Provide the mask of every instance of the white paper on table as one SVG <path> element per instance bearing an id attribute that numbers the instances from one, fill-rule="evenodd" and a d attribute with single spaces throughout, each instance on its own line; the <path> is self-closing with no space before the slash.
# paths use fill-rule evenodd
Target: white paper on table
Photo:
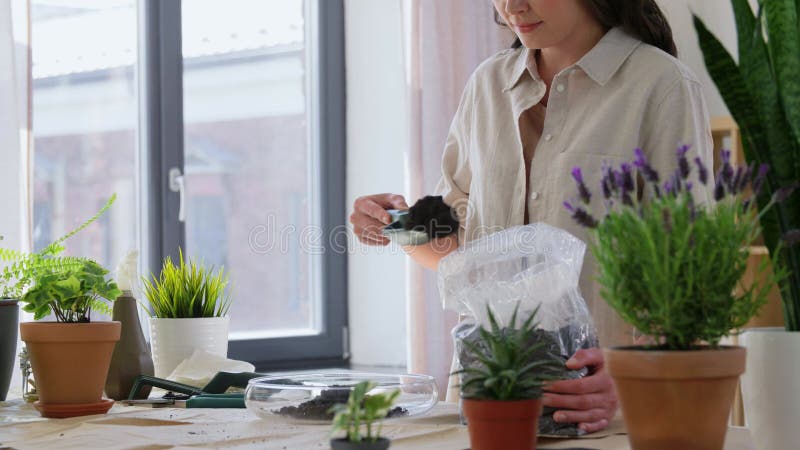
<path id="1" fill-rule="evenodd" d="M 255 372 L 255 366 L 247 362 L 229 359 L 203 350 L 196 350 L 191 356 L 180 363 L 167 378 L 173 381 L 201 388 L 205 386 L 218 372 L 228 372 L 232 373 L 251 372 Z"/>

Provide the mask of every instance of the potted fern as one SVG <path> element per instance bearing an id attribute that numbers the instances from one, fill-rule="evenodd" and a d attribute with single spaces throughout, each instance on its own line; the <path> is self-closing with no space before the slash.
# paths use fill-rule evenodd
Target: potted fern
<path id="1" fill-rule="evenodd" d="M 345 438 L 331 439 L 331 446 L 333 450 L 387 450 L 390 446 L 390 440 L 381 436 L 382 420 L 387 417 L 395 401 L 401 393 L 398 389 L 388 392 L 369 394 L 378 384 L 364 380 L 353 387 L 346 404 L 337 404 L 329 410 L 334 414 L 332 429 L 332 433 L 339 431 L 345 432 Z M 377 421 L 378 429 L 374 428 Z"/>
<path id="2" fill-rule="evenodd" d="M 770 289 L 786 274 L 779 266 L 771 276 L 761 267 L 765 282 L 734 292 L 747 266 L 750 244 L 760 235 L 759 221 L 771 208 L 790 197 L 793 187 L 778 190 L 762 211 L 758 212 L 753 199 L 762 192 L 768 171 L 767 166 L 731 167 L 729 152 L 723 152 L 723 160 L 714 180 L 710 179 L 707 169 L 699 157 L 690 163 L 687 156 L 688 146 L 677 151 L 676 171 L 664 180 L 649 164 L 641 150 L 636 150 L 636 159 L 617 168 L 608 167 L 602 177 L 602 199 L 595 199 L 584 182 L 579 168 L 572 169 L 580 199 L 564 203 L 575 220 L 592 231 L 592 252 L 596 258 L 602 297 L 630 324 L 653 340 L 653 345 L 606 349 L 606 369 L 614 380 L 633 450 L 681 449 L 686 450 L 719 449 L 723 447 L 729 414 L 739 377 L 745 370 L 745 348 L 720 346 L 720 340 L 748 322 L 765 302 Z M 715 204 L 698 204 L 692 193 L 696 181 L 713 192 Z M 592 199 L 606 205 L 606 215 L 600 221 L 591 215 Z M 644 180 L 643 186 L 636 187 L 636 178 Z M 690 176 L 695 169 L 697 174 L 696 180 Z"/>
<path id="3" fill-rule="evenodd" d="M 763 208 L 779 188 L 800 181 L 800 83 L 796 75 L 800 72 L 800 5 L 794 0 L 767 0 L 758 2 L 759 8 L 755 14 L 747 0 L 732 0 L 738 39 L 738 60 L 733 58 L 697 16 L 695 26 L 708 70 L 740 129 L 745 157 L 749 161 L 769 164 L 774 169 L 768 176 L 758 202 Z M 800 441 L 800 405 L 796 400 L 800 395 L 800 365 L 795 358 L 785 356 L 800 354 L 800 247 L 788 248 L 777 254 L 781 239 L 800 226 L 800 198 L 791 198 L 762 216 L 761 223 L 764 241 L 774 262 L 788 269 L 788 276 L 779 283 L 784 313 L 785 329 L 756 329 L 745 332 L 741 340 L 748 349 L 747 371 L 742 380 L 742 386 L 746 416 L 758 447 L 771 450 L 794 449 Z"/>
<path id="4" fill-rule="evenodd" d="M 537 326 L 535 319 L 538 309 L 534 311 L 517 327 L 518 305 L 505 328 L 500 326 L 492 310 L 487 306 L 489 328 L 481 327 L 479 331 L 480 340 L 473 342 L 463 341 L 465 355 L 481 365 L 466 367 L 453 373 L 462 377 L 460 387 L 463 410 L 467 422 L 472 450 L 535 450 L 539 417 L 542 411 L 542 387 L 545 382 L 554 379 L 553 374 L 561 365 L 553 359 L 533 360 L 532 355 L 540 354 L 544 343 L 535 338 Z"/>
<path id="5" fill-rule="evenodd" d="M 115 282 L 108 277 L 108 270 L 89 258 L 59 256 L 64 249 L 63 242 L 86 228 L 110 208 L 117 197 L 113 196 L 99 212 L 80 226 L 35 254 L 16 253 L 13 257 L 15 261 L 5 272 L 6 279 L 16 278 L 15 289 L 21 294 L 20 301 L 24 305 L 23 310 L 34 315 L 34 321 L 19 324 L 21 338 L 25 343 L 37 386 L 38 400 L 34 404 L 43 416 L 56 418 L 105 413 L 113 404 L 113 400 L 101 399 L 112 352 L 120 334 L 120 322 L 91 322 L 91 311 L 110 313 L 109 305 L 120 293 Z M 56 321 L 42 321 L 49 315 L 53 315 Z"/>
<path id="6" fill-rule="evenodd" d="M 193 261 L 187 263 L 181 250 L 178 265 L 174 264 L 169 256 L 165 259 L 160 274 L 144 280 L 145 295 L 149 302 L 152 313 L 150 320 L 151 346 L 156 376 L 164 378 L 169 376 L 180 363 L 200 349 L 227 358 L 229 317 L 227 315 L 231 300 L 225 291 L 228 284 L 228 278 L 223 269 L 215 272 L 213 268 L 207 268 Z"/>

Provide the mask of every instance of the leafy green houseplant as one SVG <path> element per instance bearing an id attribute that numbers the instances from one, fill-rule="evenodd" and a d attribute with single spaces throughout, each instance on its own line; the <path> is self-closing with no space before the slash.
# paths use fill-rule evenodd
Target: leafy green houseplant
<path id="1" fill-rule="evenodd" d="M 159 275 L 143 280 L 145 296 L 148 300 L 152 313 L 150 320 L 151 342 L 156 377 L 167 377 L 185 359 L 190 357 L 196 351 L 204 351 L 226 357 L 228 345 L 228 332 L 229 318 L 227 314 L 231 304 L 231 300 L 226 291 L 229 281 L 224 269 L 216 271 L 193 261 L 187 262 L 180 250 L 178 265 L 174 264 L 169 256 L 165 259 Z"/>
<path id="2" fill-rule="evenodd" d="M 759 221 L 773 208 L 791 198 L 794 186 L 776 190 L 760 213 L 754 200 L 762 194 L 769 171 L 767 166 L 732 167 L 729 152 L 723 152 L 722 164 L 713 180 L 700 158 L 690 162 L 687 155 L 689 146 L 678 148 L 675 172 L 664 179 L 650 165 L 641 150 L 636 150 L 634 162 L 605 168 L 600 186 L 602 195 L 595 196 L 585 184 L 579 167 L 573 169 L 579 200 L 565 202 L 565 207 L 576 221 L 592 230 L 591 250 L 597 262 L 602 297 L 631 325 L 654 340 L 653 346 L 606 349 L 606 366 L 616 382 L 633 449 L 700 448 L 722 448 L 729 412 L 739 375 L 744 371 L 745 353 L 742 347 L 722 347 L 719 340 L 747 322 L 766 300 L 769 290 L 786 275 L 781 266 L 761 284 L 734 291 L 746 269 L 750 246 L 760 233 Z M 694 198 L 694 184 L 699 181 L 698 189 L 713 193 L 713 201 L 703 205 Z M 603 203 L 607 211 L 601 221 L 590 214 L 592 201 Z M 656 409 L 665 412 L 656 417 L 649 413 Z M 788 241 L 794 241 L 794 233 L 787 233 Z M 779 257 L 783 246 L 779 246 L 774 254 Z M 637 186 L 636 179 L 644 180 L 643 186 Z"/>
<path id="3" fill-rule="evenodd" d="M 505 327 L 501 327 L 491 309 L 487 306 L 489 327 L 480 327 L 479 332 L 480 339 L 475 342 L 463 341 L 467 355 L 481 365 L 465 367 L 453 373 L 461 376 L 460 388 L 464 414 L 468 423 L 472 450 L 484 450 L 500 448 L 512 450 L 535 449 L 537 424 L 542 409 L 541 400 L 543 383 L 554 379 L 554 374 L 561 365 L 552 358 L 535 360 L 534 355 L 541 354 L 542 343 L 532 344 L 537 328 L 536 317 L 538 307 L 517 326 L 518 306 Z"/>
<path id="4" fill-rule="evenodd" d="M 366 395 L 378 385 L 368 381 L 363 381 L 354 386 L 346 404 L 338 404 L 330 409 L 333 414 L 332 433 L 341 431 L 345 433 L 345 438 L 331 440 L 331 445 L 334 450 L 358 449 L 383 450 L 388 449 L 391 441 L 380 436 L 382 425 L 382 420 L 387 417 L 394 403 L 400 394 L 399 390 L 377 394 Z"/>
<path id="5" fill-rule="evenodd" d="M 752 10 L 748 0 L 732 0 L 738 39 L 738 63 L 698 17 L 693 17 L 707 69 L 740 129 L 744 153 L 747 160 L 759 164 L 768 164 L 772 169 L 765 179 L 763 188 L 756 200 L 763 211 L 781 186 L 788 186 L 800 181 L 800 80 L 797 76 L 800 71 L 800 8 L 796 0 L 760 0 L 757 14 Z M 788 275 L 779 283 L 783 303 L 786 331 L 800 331 L 800 247 L 789 248 L 776 255 L 782 237 L 800 226 L 800 198 L 794 197 L 764 213 L 760 218 L 764 241 L 774 261 L 788 270 Z"/>
<path id="6" fill-rule="evenodd" d="M 109 312 L 108 302 L 113 302 L 120 293 L 116 283 L 107 277 L 108 271 L 96 262 L 87 258 L 58 256 L 64 249 L 63 242 L 86 228 L 110 208 L 116 197 L 112 196 L 100 211 L 77 228 L 36 253 L 28 254 L 7 250 L 3 251 L 0 257 L 11 264 L 4 268 L 3 277 L 7 291 L 20 295 L 25 311 L 33 313 L 36 322 L 20 323 L 21 339 L 25 341 L 37 385 L 38 401 L 34 404 L 44 417 L 67 417 L 103 413 L 111 407 L 113 401 L 101 399 L 112 351 L 120 336 L 120 322 L 91 322 L 90 315 L 93 310 Z M 51 313 L 55 316 L 56 322 L 40 321 Z"/>
<path id="7" fill-rule="evenodd" d="M 747 0 L 731 0 L 737 32 L 738 58 L 734 58 L 698 17 L 693 18 L 708 71 L 740 129 L 744 154 L 748 161 L 770 164 L 773 169 L 757 202 L 763 207 L 780 187 L 800 181 L 800 80 L 797 76 L 800 71 L 800 4 L 795 0 L 758 0 L 756 12 Z M 793 449 L 800 440 L 800 407 L 795 400 L 800 394 L 800 374 L 794 360 L 785 356 L 800 353 L 800 247 L 790 248 L 776 256 L 781 236 L 798 232 L 790 230 L 800 227 L 800 198 L 795 197 L 774 208 L 761 218 L 763 238 L 773 261 L 788 270 L 788 275 L 780 284 L 785 330 L 762 328 L 745 331 L 740 340 L 748 350 L 747 370 L 742 378 L 742 392 L 748 423 L 756 441 L 766 449 Z"/>

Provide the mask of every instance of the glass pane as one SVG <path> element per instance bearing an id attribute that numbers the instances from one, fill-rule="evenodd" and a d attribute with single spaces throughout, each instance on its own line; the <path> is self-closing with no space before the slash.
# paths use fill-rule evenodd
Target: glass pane
<path id="1" fill-rule="evenodd" d="M 137 52 L 137 21 L 136 0 L 31 0 L 32 21 L 34 178 L 33 240 L 35 249 L 39 250 L 96 213 L 113 193 L 118 195 L 117 204 L 97 222 L 68 241 L 66 254 L 92 257 L 112 271 L 128 251 L 136 248 L 136 213 L 135 190 L 137 102 L 135 71 Z"/>
<path id="2" fill-rule="evenodd" d="M 187 254 L 210 265 L 224 266 L 231 276 L 233 303 L 231 310 L 231 339 L 243 339 L 317 333 L 321 326 L 316 264 L 318 258 L 302 244 L 315 236 L 314 189 L 310 172 L 315 165 L 315 153 L 310 144 L 314 130 L 309 126 L 313 101 L 306 88 L 309 83 L 306 6 L 303 0 L 184 0 L 182 6 L 183 38 Z"/>

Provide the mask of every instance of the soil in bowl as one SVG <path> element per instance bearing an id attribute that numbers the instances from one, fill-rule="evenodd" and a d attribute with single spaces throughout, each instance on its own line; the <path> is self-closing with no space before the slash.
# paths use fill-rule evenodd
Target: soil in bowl
<path id="1" fill-rule="evenodd" d="M 287 406 L 273 411 L 277 414 L 298 419 L 328 421 L 333 420 L 334 414 L 328 411 L 337 404 L 342 404 L 347 403 L 351 391 L 349 387 L 337 386 L 332 386 L 331 389 L 325 389 L 316 397 L 312 399 L 295 406 Z M 408 412 L 405 408 L 399 407 L 395 407 L 388 412 L 387 418 L 407 416 Z"/>

